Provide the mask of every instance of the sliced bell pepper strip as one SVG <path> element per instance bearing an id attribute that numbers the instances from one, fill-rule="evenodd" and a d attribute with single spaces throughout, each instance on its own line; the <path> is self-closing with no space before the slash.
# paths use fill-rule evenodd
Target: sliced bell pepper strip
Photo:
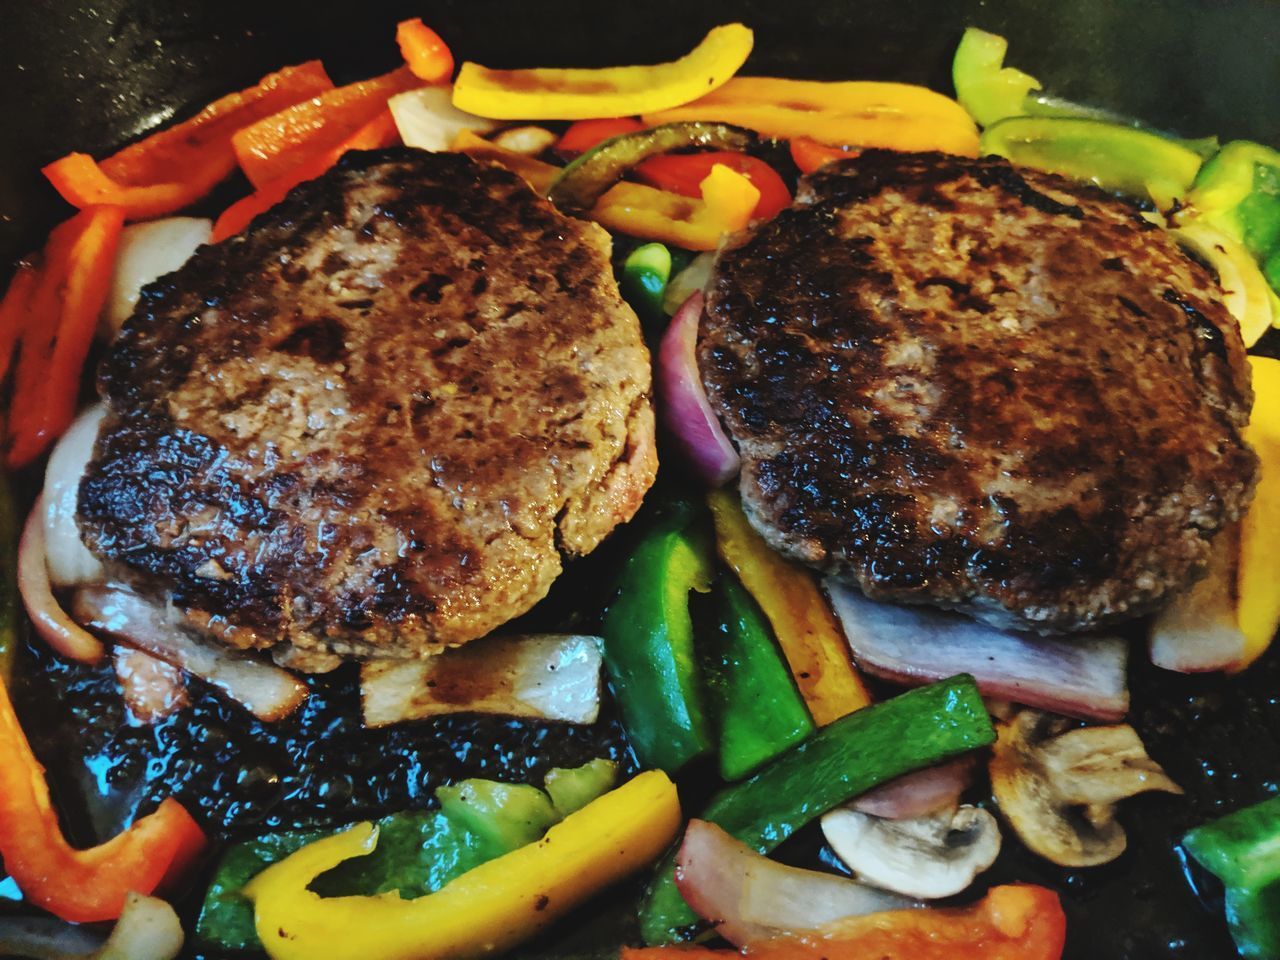
<path id="1" fill-rule="evenodd" d="M 3 299 L 0 303 L 0 381 L 6 375 L 12 362 L 14 352 L 23 335 L 32 316 L 30 308 L 31 300 L 38 283 L 38 272 L 32 263 L 24 261 L 18 265 Z"/>
<path id="2" fill-rule="evenodd" d="M 267 951 L 276 960 L 412 960 L 427 957 L 471 957 L 502 951 L 537 932 L 594 893 L 636 871 L 657 857 L 676 835 L 682 818 L 675 786 L 661 771 L 648 771 L 590 803 L 550 829 L 543 839 L 468 871 L 436 892 L 409 902 L 394 896 L 323 898 L 307 888 L 317 876 L 345 861 L 372 852 L 378 843 L 377 829 L 368 822 L 310 845 L 264 871 L 245 890 L 254 902 L 257 931 Z"/>
<path id="3" fill-rule="evenodd" d="M 435 31 L 425 25 L 419 17 L 397 23 L 396 38 L 402 56 L 412 73 L 425 83 L 434 84 L 447 81 L 453 73 L 454 57 L 449 48 Z"/>
<path id="4" fill-rule="evenodd" d="M 96 164 L 89 155 L 73 153 L 44 168 L 44 173 L 67 201 L 77 207 L 106 204 L 124 207 L 129 220 L 144 219 L 166 215 L 198 201 L 235 170 L 236 158 L 230 142 L 235 131 L 292 105 L 334 88 L 319 61 L 312 61 L 272 73 L 250 88 L 219 99 L 188 120 L 151 135 Z"/>
<path id="5" fill-rule="evenodd" d="M 1027 111 L 1024 105 L 1029 91 L 1041 89 L 1041 84 L 1037 79 L 1014 68 L 1003 66 L 1008 44 L 1004 37 L 969 26 L 965 31 L 953 59 L 952 76 L 958 101 L 980 125 L 986 127 L 1008 117 L 1025 115 Z"/>
<path id="6" fill-rule="evenodd" d="M 1182 844 L 1195 860 L 1221 880 L 1226 888 L 1225 902 L 1227 919 L 1234 940 L 1242 956 L 1255 960 L 1272 960 L 1280 955 L 1280 796 L 1241 810 L 1191 831 L 1183 839 Z"/>
<path id="7" fill-rule="evenodd" d="M 454 103 L 458 108 L 480 116 L 508 120 L 572 120 L 623 116 L 666 109 L 686 103 L 720 86 L 732 77 L 746 60 L 754 44 L 752 31 L 740 23 L 714 27 L 694 50 L 679 60 L 654 66 L 629 66 L 598 69 L 556 69 L 494 70 L 472 62 L 464 63 L 455 82 Z"/>
<path id="8" fill-rule="evenodd" d="M 522 177 L 536 193 L 543 196 L 560 172 L 561 168 L 517 152 L 505 149 L 468 130 L 460 132 L 454 140 L 451 149 L 456 152 L 464 153 L 476 160 L 495 163 Z"/>
<path id="9" fill-rule="evenodd" d="M 385 111 L 387 100 L 392 96 L 423 84 L 406 66 L 384 75 L 331 90 L 304 102 L 297 103 L 236 132 L 232 139 L 235 154 L 245 174 L 255 187 L 261 187 L 290 173 L 306 162 L 339 146 Z"/>
<path id="10" fill-rule="evenodd" d="M 690 502 L 676 501 L 664 506 L 652 528 L 630 552 L 619 577 L 617 598 L 610 604 L 602 624 L 604 662 L 631 744 L 642 766 L 674 772 L 713 749 L 713 732 L 704 704 L 704 691 L 695 657 L 693 625 L 688 603 L 691 591 L 708 592 L 712 575 L 709 543 L 697 528 L 697 514 Z"/>
<path id="11" fill-rule="evenodd" d="M 736 496 L 725 489 L 709 492 L 708 501 L 715 524 L 717 549 L 724 562 L 735 572 L 769 620 L 802 695 L 817 725 L 822 726 L 871 703 L 871 698 L 850 659 L 847 642 L 812 574 L 773 551 L 750 525 Z"/>
<path id="12" fill-rule="evenodd" d="M 17 585 L 18 518 L 9 479 L 0 472 L 0 657 L 0 687 L 9 682 L 12 675 L 19 639 L 18 631 L 21 615 L 20 598 Z"/>
<path id="13" fill-rule="evenodd" d="M 580 120 L 570 125 L 554 146 L 555 151 L 564 157 L 572 157 L 583 153 L 614 137 L 644 130 L 644 125 L 637 119 L 629 117 Z"/>
<path id="14" fill-rule="evenodd" d="M 30 303 L 33 318 L 24 337 L 15 383 L 8 428 L 9 440 L 6 461 L 13 469 L 32 462 L 69 426 L 74 416 L 81 374 L 108 291 L 125 212 L 119 207 L 90 207 L 55 229 L 46 247 L 39 282 Z"/>
<path id="15" fill-rule="evenodd" d="M 982 132 L 981 152 L 1003 156 L 1017 164 L 1094 183 L 1104 189 L 1118 191 L 1140 198 L 1150 197 L 1160 209 L 1170 209 L 1178 199 L 1186 196 L 1201 165 L 1201 156 L 1181 144 L 1151 132 L 1127 126 L 1086 119 L 1029 117 L 1016 117 L 1000 121 Z"/>
<path id="16" fill-rule="evenodd" d="M 185 809 L 174 799 L 165 799 L 155 812 L 136 821 L 129 829 L 102 845 L 86 850 L 71 849 L 63 835 L 40 767 L 21 728 L 4 684 L 0 684 L 0 855 L 5 869 L 31 903 L 70 922 L 94 922 L 118 918 L 130 891 L 148 894 L 189 866 L 205 845 L 205 835 Z"/>
<path id="17" fill-rule="evenodd" d="M 746 178 L 722 165 L 717 165 L 703 183 L 701 201 L 634 183 L 622 182 L 611 187 L 592 208 L 589 217 L 606 227 L 641 239 L 655 240 L 698 251 L 717 250 L 725 235 L 746 229 L 759 199 L 759 192 Z"/>
<path id="18" fill-rule="evenodd" d="M 692 154 L 666 154 L 649 157 L 635 167 L 634 173 L 641 181 L 657 188 L 692 197 L 701 196 L 700 185 L 716 164 L 721 164 L 745 177 L 760 191 L 760 198 L 752 214 L 752 219 L 770 219 L 792 202 L 791 194 L 782 178 L 769 164 L 748 154 L 724 151 Z"/>
<path id="19" fill-rule="evenodd" d="M 739 780 L 814 732 L 814 724 L 797 690 L 767 622 L 754 600 L 731 574 L 719 577 L 712 591 L 716 614 L 716 632 L 709 638 L 706 664 L 707 688 L 718 709 L 720 774 L 727 781 Z"/>
<path id="20" fill-rule="evenodd" d="M 662 243 L 646 243 L 633 249 L 624 262 L 619 285 L 623 296 L 636 312 L 646 328 L 656 329 L 666 318 L 663 303 L 666 287 L 671 275 L 673 262 L 670 250 Z"/>
<path id="21" fill-rule="evenodd" d="M 964 675 L 914 690 L 852 714 L 820 729 L 744 782 L 727 787 L 715 796 L 701 816 L 758 851 L 767 854 L 802 827 L 830 809 L 889 780 L 993 743 L 996 735 L 972 677 Z M 674 884 L 674 853 L 665 858 L 656 873 L 640 909 L 641 933 L 646 943 L 657 944 L 679 940 L 697 919 Z"/>
<path id="22" fill-rule="evenodd" d="M 214 225 L 211 242 L 218 242 L 243 231 L 254 218 L 281 202 L 292 188 L 305 181 L 319 177 L 336 163 L 346 151 L 376 149 L 395 144 L 399 139 L 395 122 L 389 110 L 384 109 L 344 142 L 302 162 L 284 175 L 264 185 L 224 210 Z"/>
<path id="23" fill-rule="evenodd" d="M 1260 475 L 1254 499 L 1241 523 L 1241 540 L 1236 589 L 1238 625 L 1244 637 L 1243 658 L 1238 670 L 1249 666 L 1269 648 L 1280 626 L 1280 557 L 1275 548 L 1275 533 L 1280 527 L 1280 359 L 1249 355 L 1254 393 L 1254 403 L 1245 438 L 1258 454 Z"/>
<path id="24" fill-rule="evenodd" d="M 1280 290 L 1280 230 L 1280 151 L 1249 141 L 1232 141 L 1226 145 L 1200 169 L 1187 202 L 1188 209 L 1178 218 L 1183 222 L 1194 217 L 1201 217 L 1243 244 L 1264 268 L 1273 289 Z"/>
<path id="25" fill-rule="evenodd" d="M 652 126 L 679 121 L 717 121 L 745 127 L 763 135 L 779 139 L 808 137 L 829 145 L 888 148 L 909 151 L 936 150 L 969 156 L 977 155 L 978 137 L 974 122 L 958 103 L 927 88 L 905 84 L 862 81 L 836 82 L 805 81 L 775 78 L 735 78 L 715 91 L 681 107 L 642 115 L 642 121 Z"/>
<path id="26" fill-rule="evenodd" d="M 802 173 L 811 173 L 830 163 L 855 157 L 861 152 L 850 148 L 829 146 L 807 137 L 798 137 L 790 140 L 790 151 L 793 161 Z"/>

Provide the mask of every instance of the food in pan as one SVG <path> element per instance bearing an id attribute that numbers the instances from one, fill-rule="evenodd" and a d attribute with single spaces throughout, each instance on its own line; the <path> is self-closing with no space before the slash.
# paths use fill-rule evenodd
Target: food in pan
<path id="1" fill-rule="evenodd" d="M 1181 811 L 1190 880 L 1221 879 L 1230 934 L 1245 957 L 1280 957 L 1275 801 L 1192 823 L 1182 783 L 1139 735 L 1129 677 L 1141 670 L 1241 671 L 1268 654 L 1280 613 L 1271 537 L 1280 516 L 1280 362 L 1259 354 L 1280 318 L 1280 155 L 1260 144 L 1187 141 L 1039 93 L 1035 78 L 1003 66 L 1004 40 L 970 29 L 954 58 L 956 99 L 913 85 L 740 77 L 753 34 L 728 24 L 671 64 L 591 70 L 459 68 L 441 37 L 416 19 L 397 28 L 404 67 L 338 88 L 317 62 L 283 69 L 100 161 L 76 152 L 44 170 L 75 212 L 15 271 L 0 309 L 0 351 L 9 403 L 2 450 L 14 474 L 2 532 L 13 547 L 0 638 L 0 888 L 43 915 L 0 919 L 0 953 L 23 955 L 464 958 L 544 943 L 603 907 L 619 912 L 601 954 L 645 960 L 728 957 L 1085 957 L 1078 874 L 1163 843 L 1126 816 L 1141 793 Z M 44 778 L 52 741 L 32 724 L 32 691 L 49 690 L 96 731 L 124 699 L 129 725 L 172 743 L 172 763 L 132 774 L 145 796 L 123 815 L 64 831 L 68 783 Z M 113 781 L 137 755 L 69 752 L 68 763 Z M 95 378 L 101 404 L 76 406 L 96 330 L 104 338 Z M 238 168 L 249 188 L 225 210 L 199 205 Z M 264 741 L 282 766 L 230 767 L 251 740 Z M 329 776 L 337 742 L 353 765 Z M 22 642 L 18 593 L 36 635 Z"/>

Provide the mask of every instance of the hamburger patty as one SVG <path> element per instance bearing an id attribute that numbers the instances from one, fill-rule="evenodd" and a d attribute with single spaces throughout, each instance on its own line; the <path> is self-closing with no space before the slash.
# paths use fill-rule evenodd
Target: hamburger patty
<path id="1" fill-rule="evenodd" d="M 110 408 L 78 498 L 83 539 L 120 577 L 185 609 L 192 623 L 236 646 L 275 647 L 278 660 L 305 668 L 333 666 L 331 655 L 415 656 L 478 637 L 534 605 L 561 571 L 561 554 L 584 555 L 636 510 L 656 471 L 649 359 L 635 315 L 620 299 L 610 266 L 610 240 L 602 228 L 562 216 L 511 173 L 454 155 L 400 149 L 347 155 L 334 171 L 301 187 L 239 237 L 200 249 L 185 266 L 149 287 L 101 366 L 98 385 Z"/>
<path id="2" fill-rule="evenodd" d="M 750 519 L 774 547 L 815 567 L 855 581 L 869 597 L 958 609 L 1000 626 L 1047 632 L 1084 630 L 1147 612 L 1198 574 L 1216 530 L 1239 517 L 1253 491 L 1257 459 L 1241 437 L 1252 402 L 1243 343 L 1212 276 L 1127 203 L 1057 177 L 1013 168 L 1004 160 L 870 151 L 807 178 L 795 205 L 718 258 L 699 341 L 700 367 L 713 405 L 742 453 L 741 491 Z"/>

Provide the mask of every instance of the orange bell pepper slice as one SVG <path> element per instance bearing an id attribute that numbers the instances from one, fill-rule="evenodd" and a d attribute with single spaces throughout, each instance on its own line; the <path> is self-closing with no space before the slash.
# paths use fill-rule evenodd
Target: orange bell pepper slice
<path id="1" fill-rule="evenodd" d="M 238 131 L 232 138 L 233 149 L 242 169 L 255 188 L 260 188 L 293 172 L 316 156 L 339 147 L 382 113 L 390 96 L 423 85 L 407 65 L 385 75 L 334 89 L 301 103 L 297 103 Z"/>
<path id="2" fill-rule="evenodd" d="M 6 462 L 13 469 L 32 462 L 71 424 L 79 392 L 80 378 L 100 313 L 107 296 L 125 211 L 121 207 L 88 207 L 55 229 L 48 240 L 27 307 L 28 312 L 10 408 L 9 441 Z"/>
<path id="3" fill-rule="evenodd" d="M 523 178 L 537 194 L 544 195 L 560 172 L 561 168 L 517 152 L 505 149 L 469 130 L 463 130 L 455 138 L 450 148 L 454 152 L 464 153 L 476 161 L 494 163 Z"/>
<path id="4" fill-rule="evenodd" d="M 129 220 L 146 219 L 166 215 L 197 202 L 234 171 L 236 159 L 231 140 L 238 129 L 275 113 L 288 106 L 334 88 L 319 61 L 312 61 L 271 73 L 254 86 L 219 99 L 188 120 L 148 136 L 98 163 L 86 154 L 72 153 L 43 168 L 46 176 L 67 202 L 81 209 L 93 205 L 123 206 Z"/>
<path id="5" fill-rule="evenodd" d="M 129 829 L 95 848 L 80 850 L 70 847 L 61 831 L 41 765 L 31 751 L 4 684 L 0 682 L 0 853 L 5 869 L 31 903 L 67 921 L 82 923 L 118 918 L 130 891 L 148 895 L 189 867 L 207 842 L 203 831 L 179 802 L 167 797 L 155 812 L 136 821 Z"/>
<path id="6" fill-rule="evenodd" d="M 815 721 L 820 727 L 871 703 L 871 698 L 851 660 L 846 640 L 811 573 L 776 553 L 750 525 L 735 495 L 723 489 L 707 494 L 714 521 L 718 553 L 760 605 L 769 620 L 793 674 L 799 690 Z"/>
<path id="7" fill-rule="evenodd" d="M 214 225 L 210 242 L 218 242 L 243 231 L 254 218 L 281 202 L 292 188 L 305 181 L 319 177 L 336 163 L 346 151 L 374 149 L 390 146 L 398 142 L 399 134 L 389 109 L 384 108 L 376 117 L 341 144 L 304 161 L 284 175 L 269 182 L 223 211 Z"/>
<path id="8" fill-rule="evenodd" d="M 452 76 L 454 65 L 454 58 L 449 48 L 435 31 L 425 25 L 419 17 L 402 21 L 397 25 L 396 40 L 406 64 L 416 77 L 428 84 L 442 83 Z"/>
<path id="9" fill-rule="evenodd" d="M 38 272 L 32 263 L 23 261 L 18 265 L 3 299 L 0 303 L 0 382 L 7 374 L 15 349 L 25 332 L 31 316 L 30 303 L 38 282 Z"/>
<path id="10" fill-rule="evenodd" d="M 638 132 L 647 128 L 638 119 L 628 117 L 581 120 L 571 124 L 555 145 L 554 150 L 564 157 L 573 157 L 590 150 L 604 141 L 626 133 Z"/>
<path id="11" fill-rule="evenodd" d="M 1057 893 L 1042 887 L 1022 883 L 993 887 L 981 901 L 968 907 L 886 911 L 834 922 L 817 935 L 793 938 L 784 937 L 749 945 L 743 952 L 677 947 L 623 948 L 620 960 L 722 960 L 744 956 L 752 960 L 953 960 L 960 957 L 987 960 L 1060 960 L 1065 945 L 1066 919 Z"/>
<path id="12" fill-rule="evenodd" d="M 860 150 L 829 146 L 807 137 L 797 137 L 790 140 L 790 151 L 793 161 L 802 173 L 808 174 L 830 163 L 858 156 Z"/>
<path id="13" fill-rule="evenodd" d="M 781 176 L 766 162 L 747 154 L 729 151 L 715 151 L 695 154 L 662 154 L 647 158 L 635 167 L 633 171 L 641 181 L 657 188 L 692 197 L 700 197 L 702 184 L 715 165 L 720 164 L 742 175 L 759 190 L 760 197 L 751 215 L 752 219 L 770 219 L 792 202 L 791 194 Z"/>

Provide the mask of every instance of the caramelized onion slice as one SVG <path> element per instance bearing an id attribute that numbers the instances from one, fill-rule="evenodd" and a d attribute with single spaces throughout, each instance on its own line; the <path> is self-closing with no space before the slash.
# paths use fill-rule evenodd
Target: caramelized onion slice
<path id="1" fill-rule="evenodd" d="M 293 712 L 306 699 L 307 687 L 290 673 L 264 661 L 240 655 L 213 643 L 197 638 L 172 620 L 166 611 L 126 588 L 113 586 L 86 586 L 78 589 L 73 597 L 72 610 L 77 619 L 91 628 L 109 635 L 208 682 L 264 721 L 279 720 Z"/>
<path id="2" fill-rule="evenodd" d="M 86 663 L 97 663 L 104 655 L 103 645 L 98 639 L 85 630 L 64 611 L 52 593 L 46 561 L 43 496 L 36 501 L 25 525 L 19 548 L 17 573 L 19 590 L 25 609 L 36 631 L 53 650 L 70 659 Z"/>
<path id="3" fill-rule="evenodd" d="M 83 583 L 100 582 L 103 578 L 103 564 L 83 543 L 76 518 L 79 487 L 88 465 L 105 411 L 105 405 L 97 404 L 83 412 L 59 440 L 48 461 L 42 498 L 46 562 L 49 580 L 54 587 L 63 588 Z"/>
<path id="4" fill-rule="evenodd" d="M 113 649 L 113 666 L 126 703 L 133 718 L 141 724 L 154 724 L 172 715 L 189 703 L 184 674 L 180 669 L 139 649 L 119 645 Z"/>

